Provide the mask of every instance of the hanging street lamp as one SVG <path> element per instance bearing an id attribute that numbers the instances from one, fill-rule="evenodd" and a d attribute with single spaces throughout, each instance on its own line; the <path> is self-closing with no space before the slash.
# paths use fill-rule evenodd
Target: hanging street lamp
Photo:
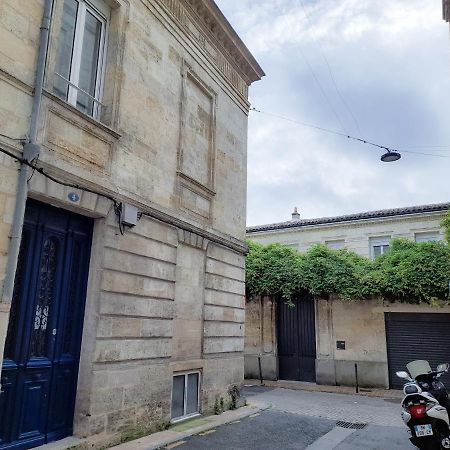
<path id="1" fill-rule="evenodd" d="M 380 159 L 384 162 L 393 162 L 398 160 L 401 158 L 401 154 L 400 153 L 386 148 L 387 152 L 382 155 Z"/>

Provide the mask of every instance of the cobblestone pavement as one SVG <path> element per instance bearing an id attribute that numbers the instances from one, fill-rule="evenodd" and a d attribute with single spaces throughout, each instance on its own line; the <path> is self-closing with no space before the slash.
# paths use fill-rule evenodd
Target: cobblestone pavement
<path id="1" fill-rule="evenodd" d="M 272 408 L 277 410 L 301 415 L 327 419 L 336 421 L 359 422 L 382 426 L 399 427 L 406 428 L 400 416 L 400 399 L 396 400 L 353 395 L 317 392 L 310 392 L 277 388 L 273 389 L 255 386 L 244 388 L 244 394 L 247 398 L 250 405 L 256 405 L 271 404 Z"/>

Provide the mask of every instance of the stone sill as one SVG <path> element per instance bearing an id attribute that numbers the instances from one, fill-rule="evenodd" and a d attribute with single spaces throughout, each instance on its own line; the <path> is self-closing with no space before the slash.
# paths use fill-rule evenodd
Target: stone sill
<path id="1" fill-rule="evenodd" d="M 48 98 L 59 105 L 65 108 L 83 120 L 88 122 L 92 125 L 99 128 L 110 135 L 116 139 L 120 139 L 122 135 L 116 130 L 108 126 L 96 119 L 86 114 L 79 110 L 75 107 L 67 102 L 61 99 L 57 96 L 46 89 L 44 89 L 43 94 Z"/>

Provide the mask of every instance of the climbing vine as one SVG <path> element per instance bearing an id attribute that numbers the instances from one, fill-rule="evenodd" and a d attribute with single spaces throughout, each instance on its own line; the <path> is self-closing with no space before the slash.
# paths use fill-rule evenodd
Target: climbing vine
<path id="1" fill-rule="evenodd" d="M 278 297 L 289 303 L 295 295 L 304 292 L 323 297 L 334 295 L 344 300 L 360 300 L 376 297 L 380 297 L 393 301 L 435 304 L 449 301 L 450 261 L 450 246 L 443 242 L 431 242 L 417 243 L 404 239 L 396 239 L 391 242 L 390 252 L 372 260 L 345 249 L 334 250 L 322 245 L 315 245 L 305 253 L 300 253 L 293 249 L 279 244 L 262 245 L 251 241 L 248 242 L 249 252 L 246 258 L 246 293 L 248 299 L 260 295 L 269 295 Z"/>
<path id="2" fill-rule="evenodd" d="M 450 242 L 450 210 L 446 215 L 441 222 L 441 225 L 444 231 L 445 239 L 446 237 L 447 242 Z"/>

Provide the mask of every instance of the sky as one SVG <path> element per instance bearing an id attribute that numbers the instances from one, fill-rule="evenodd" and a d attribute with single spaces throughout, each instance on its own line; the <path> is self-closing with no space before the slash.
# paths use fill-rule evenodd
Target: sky
<path id="1" fill-rule="evenodd" d="M 267 74 L 262 80 L 253 84 L 250 90 L 250 105 L 262 112 L 250 112 L 248 136 L 248 157 L 247 226 L 290 220 L 295 205 L 303 218 L 312 218 L 398 207 L 450 201 L 450 39 L 449 26 L 442 18 L 442 0 L 215 0 L 218 5 Z M 398 162 L 386 163 L 380 161 L 382 150 L 330 133 L 293 123 L 301 122 L 362 138 L 401 151 L 402 157 Z M 420 155 L 416 152 L 435 155 Z"/>

